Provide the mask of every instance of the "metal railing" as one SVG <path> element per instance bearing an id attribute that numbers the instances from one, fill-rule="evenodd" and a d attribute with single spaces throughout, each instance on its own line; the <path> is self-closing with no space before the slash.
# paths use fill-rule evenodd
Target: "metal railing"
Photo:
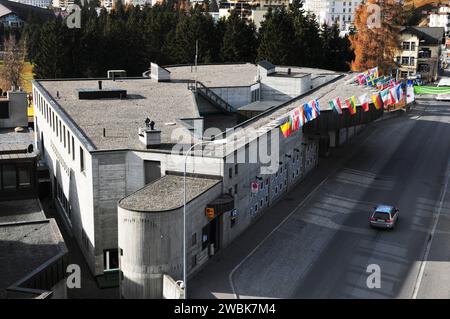
<path id="1" fill-rule="evenodd" d="M 188 89 L 192 90 L 208 100 L 208 101 L 217 106 L 227 113 L 232 113 L 236 112 L 236 109 L 218 95 L 211 90 L 202 83 L 197 81 L 198 82 L 189 82 L 188 85 Z"/>

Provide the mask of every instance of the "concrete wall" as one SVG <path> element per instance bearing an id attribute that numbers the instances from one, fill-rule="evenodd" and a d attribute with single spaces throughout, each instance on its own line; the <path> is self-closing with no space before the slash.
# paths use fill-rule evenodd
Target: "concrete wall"
<path id="1" fill-rule="evenodd" d="M 125 298 L 162 298 L 163 292 L 163 275 L 167 274 L 175 280 L 182 280 L 183 260 L 182 240 L 183 212 L 182 207 L 174 210 L 161 212 L 134 212 L 121 208 L 119 202 L 118 213 L 118 222 L 120 267 L 123 275 L 120 285 L 121 295 Z M 207 255 L 207 249 L 202 249 L 201 240 L 202 228 L 210 222 L 205 215 L 205 206 L 221 194 L 222 187 L 219 183 L 203 194 L 187 204 L 187 244 L 186 248 L 187 256 L 187 271 L 191 272 L 206 262 L 207 258 L 201 258 L 202 255 Z M 196 233 L 197 240 L 194 245 L 191 240 L 193 233 Z M 196 256 L 197 264 L 193 264 L 193 257 Z"/>
<path id="2" fill-rule="evenodd" d="M 9 102 L 9 118 L 5 119 L 0 119 L 0 128 L 12 128 L 20 126 L 21 127 L 28 127 L 28 119 L 27 110 L 28 106 L 27 93 L 23 91 L 7 91 L 7 99 Z"/>
<path id="3" fill-rule="evenodd" d="M 311 78 L 311 74 L 307 74 L 302 77 L 291 77 L 287 76 L 285 77 L 273 76 L 261 77 L 261 94 L 262 100 L 286 101 L 298 96 L 310 90 L 312 85 Z"/>
<path id="4" fill-rule="evenodd" d="M 246 105 L 251 103 L 251 93 L 250 86 L 243 86 L 241 87 L 229 87 L 213 88 L 209 88 L 214 92 L 231 105 L 236 108 Z"/>
<path id="5" fill-rule="evenodd" d="M 57 107 L 52 103 L 38 90 L 33 86 L 35 135 L 35 147 L 39 150 L 41 159 L 45 161 L 50 171 L 53 193 L 55 189 L 54 177 L 62 188 L 64 195 L 69 201 L 71 208 L 70 217 L 64 211 L 60 203 L 56 198 L 56 194 L 53 194 L 55 205 L 61 216 L 69 233 L 74 236 L 92 272 L 95 273 L 94 245 L 95 241 L 94 216 L 92 162 L 91 154 L 87 151 L 84 141 L 80 140 L 78 135 L 74 133 L 74 128 L 65 115 L 58 111 Z M 80 159 L 80 148 L 83 148 L 85 170 L 81 172 Z M 66 140 L 70 135 L 70 149 L 68 143 L 64 146 L 62 128 L 66 130 Z M 42 136 L 44 140 L 44 149 L 42 149 Z M 49 116 L 45 116 L 47 108 Z M 72 136 L 74 144 L 72 148 Z"/>

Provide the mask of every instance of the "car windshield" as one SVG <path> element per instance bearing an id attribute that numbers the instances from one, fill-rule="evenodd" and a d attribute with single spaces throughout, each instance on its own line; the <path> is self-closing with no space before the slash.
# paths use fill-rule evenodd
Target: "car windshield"
<path id="1" fill-rule="evenodd" d="M 385 220 L 390 219 L 390 217 L 389 213 L 383 212 L 375 212 L 373 216 L 374 218 L 379 219 Z"/>

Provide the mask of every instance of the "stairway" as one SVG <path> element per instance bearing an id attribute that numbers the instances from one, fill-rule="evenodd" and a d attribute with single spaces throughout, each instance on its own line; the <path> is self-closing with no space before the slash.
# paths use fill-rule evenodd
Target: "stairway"
<path id="1" fill-rule="evenodd" d="M 188 83 L 188 89 L 192 90 L 196 93 L 199 94 L 211 103 L 220 109 L 225 113 L 228 114 L 235 113 L 236 109 L 218 95 L 211 90 L 203 84 L 202 83 L 197 81 L 198 82 L 192 82 Z"/>

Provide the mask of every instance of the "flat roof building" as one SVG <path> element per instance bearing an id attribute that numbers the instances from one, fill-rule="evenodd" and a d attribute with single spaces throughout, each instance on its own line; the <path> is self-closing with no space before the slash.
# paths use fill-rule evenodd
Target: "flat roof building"
<path id="1" fill-rule="evenodd" d="M 161 67 L 153 63 L 143 78 L 51 80 L 33 80 L 33 95 L 35 108 L 36 146 L 50 170 L 56 206 L 76 239 L 94 275 L 101 276 L 107 271 L 121 271 L 121 295 L 126 298 L 154 298 L 163 296 L 163 275 L 168 275 L 177 280 L 181 279 L 182 249 L 183 171 L 187 171 L 187 205 L 188 273 L 194 273 L 218 250 L 227 245 L 258 218 L 262 213 L 318 164 L 320 139 L 333 140 L 323 147 L 340 144 L 367 122 L 381 115 L 382 110 L 361 116 L 361 108 L 353 119 L 339 120 L 329 108 L 328 98 L 339 96 L 343 99 L 372 90 L 348 83 L 352 76 L 324 70 L 272 65 L 268 60 L 255 64 L 190 65 Z M 321 111 L 325 114 L 321 132 L 317 124 L 296 132 L 287 138 L 281 136 L 278 119 L 296 107 L 315 98 L 319 99 Z M 186 156 L 189 148 L 199 142 L 206 144 L 211 137 L 218 139 L 226 138 L 227 144 L 208 144 L 194 149 Z M 254 114 L 246 113 L 253 105 L 262 105 Z M 264 159 L 263 140 L 269 146 Z"/>

